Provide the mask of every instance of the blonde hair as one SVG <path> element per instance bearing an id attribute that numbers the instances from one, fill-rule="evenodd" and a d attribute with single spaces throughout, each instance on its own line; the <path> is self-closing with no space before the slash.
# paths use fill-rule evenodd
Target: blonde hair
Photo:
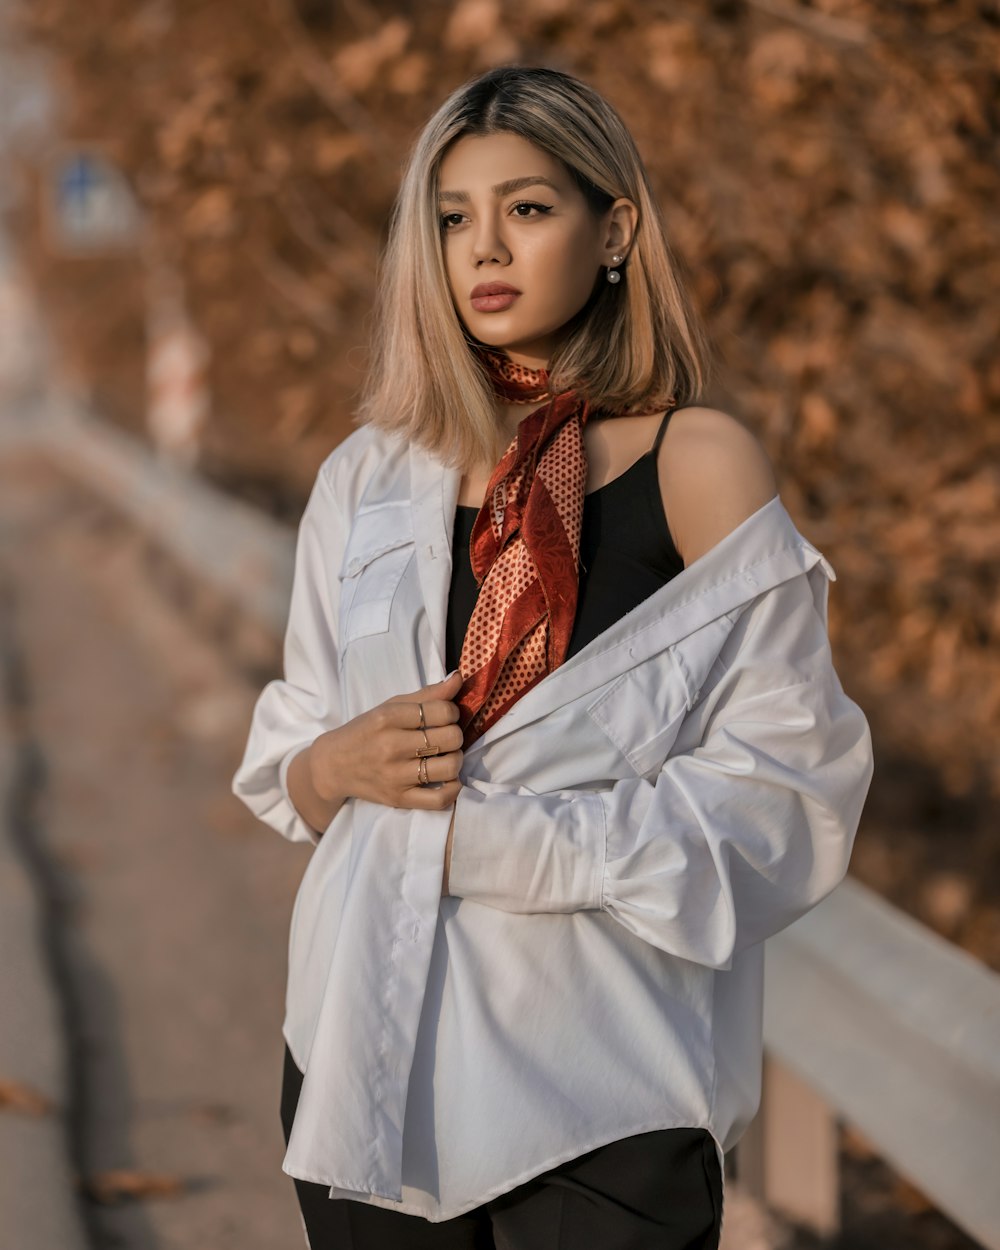
<path id="1" fill-rule="evenodd" d="M 572 323 L 549 363 L 552 392 L 575 389 L 604 412 L 652 411 L 691 402 L 704 394 L 711 369 L 709 342 L 679 278 L 666 240 L 663 220 L 634 141 L 620 117 L 595 89 L 568 74 L 547 68 L 503 67 L 479 76 L 453 92 L 426 124 L 410 154 L 390 219 L 388 239 L 379 266 L 371 360 L 355 419 L 395 432 L 458 466 L 495 462 L 502 450 L 491 386 L 453 305 L 444 262 L 438 202 L 438 171 L 445 151 L 461 136 L 512 132 L 561 160 L 596 214 L 602 214 L 619 196 L 629 198 L 639 209 L 638 226 L 618 285 L 598 281 L 594 294 Z"/>

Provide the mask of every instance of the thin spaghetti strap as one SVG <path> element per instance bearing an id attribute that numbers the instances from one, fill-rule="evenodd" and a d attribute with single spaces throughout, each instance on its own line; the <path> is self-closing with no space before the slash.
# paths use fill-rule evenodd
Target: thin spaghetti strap
<path id="1" fill-rule="evenodd" d="M 668 423 L 671 416 L 676 409 L 670 409 L 663 415 L 653 444 L 648 453 L 651 458 L 655 458 L 658 452 Z"/>

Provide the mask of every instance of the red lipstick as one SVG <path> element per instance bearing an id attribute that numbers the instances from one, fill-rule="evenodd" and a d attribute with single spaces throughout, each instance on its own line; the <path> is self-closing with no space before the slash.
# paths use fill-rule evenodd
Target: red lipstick
<path id="1" fill-rule="evenodd" d="M 476 285 L 470 293 L 470 302 L 475 310 L 484 312 L 501 311 L 510 307 L 515 300 L 521 293 L 518 289 L 501 282 L 489 282 Z"/>

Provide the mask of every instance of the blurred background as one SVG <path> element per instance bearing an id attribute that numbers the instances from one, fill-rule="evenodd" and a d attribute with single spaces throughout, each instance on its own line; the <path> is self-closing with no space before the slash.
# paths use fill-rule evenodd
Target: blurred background
<path id="1" fill-rule="evenodd" d="M 0 1243 L 20 1248 L 301 1245 L 277 1118 L 286 932 L 307 849 L 282 843 L 228 794 L 255 695 L 278 670 L 294 529 L 320 461 L 348 431 L 365 363 L 376 262 L 404 157 L 423 122 L 453 87 L 496 63 L 546 64 L 586 78 L 618 107 L 643 152 L 685 277 L 719 352 L 720 370 L 710 402 L 740 416 L 768 446 L 791 517 L 835 566 L 829 622 L 839 676 L 872 723 L 877 768 L 850 869 L 875 934 L 870 969 L 829 965 L 829 985 L 852 988 L 842 1013 L 869 1030 L 810 1071 L 827 1024 L 795 1044 L 775 1014 L 769 1080 L 806 1179 L 780 1153 L 763 1114 L 726 1191 L 728 1249 L 1000 1246 L 1000 1221 L 976 1172 L 1000 1145 L 972 1112 L 1000 1121 L 1000 828 L 1000 596 L 1000 298 L 1000 6 L 992 0 L 423 0 L 259 0 L 0 0 L 0 773 L 5 805 L 0 881 Z M 940 1135 L 904 1119 L 941 1089 Z M 876 1034 L 890 998 L 900 1032 Z M 900 1110 L 880 1108 L 896 1080 Z M 802 985 L 828 984 L 809 962 Z"/>

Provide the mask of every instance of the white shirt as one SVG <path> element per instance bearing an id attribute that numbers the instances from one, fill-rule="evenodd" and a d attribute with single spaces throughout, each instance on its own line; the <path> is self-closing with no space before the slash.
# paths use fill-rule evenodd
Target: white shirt
<path id="1" fill-rule="evenodd" d="M 451 536 L 460 475 L 421 451 L 364 426 L 332 452 L 321 467 L 300 524 L 282 678 L 260 694 L 233 790 L 256 815 L 288 839 L 316 843 L 292 915 L 284 1036 L 304 1079 L 283 1168 L 289 1175 L 329 1186 L 329 1193 L 439 1221 L 452 1218 L 577 1155 L 629 1135 L 685 1125 L 709 1129 L 721 1160 L 754 1116 L 760 1097 L 763 941 L 819 902 L 844 876 L 873 769 L 866 716 L 845 694 L 832 665 L 827 633 L 828 560 L 798 532 L 778 496 L 529 691 L 466 752 L 457 802 L 448 898 L 440 888 L 450 812 L 400 810 L 349 798 L 319 839 L 288 800 L 287 765 L 317 736 L 393 696 L 443 678 Z"/>

